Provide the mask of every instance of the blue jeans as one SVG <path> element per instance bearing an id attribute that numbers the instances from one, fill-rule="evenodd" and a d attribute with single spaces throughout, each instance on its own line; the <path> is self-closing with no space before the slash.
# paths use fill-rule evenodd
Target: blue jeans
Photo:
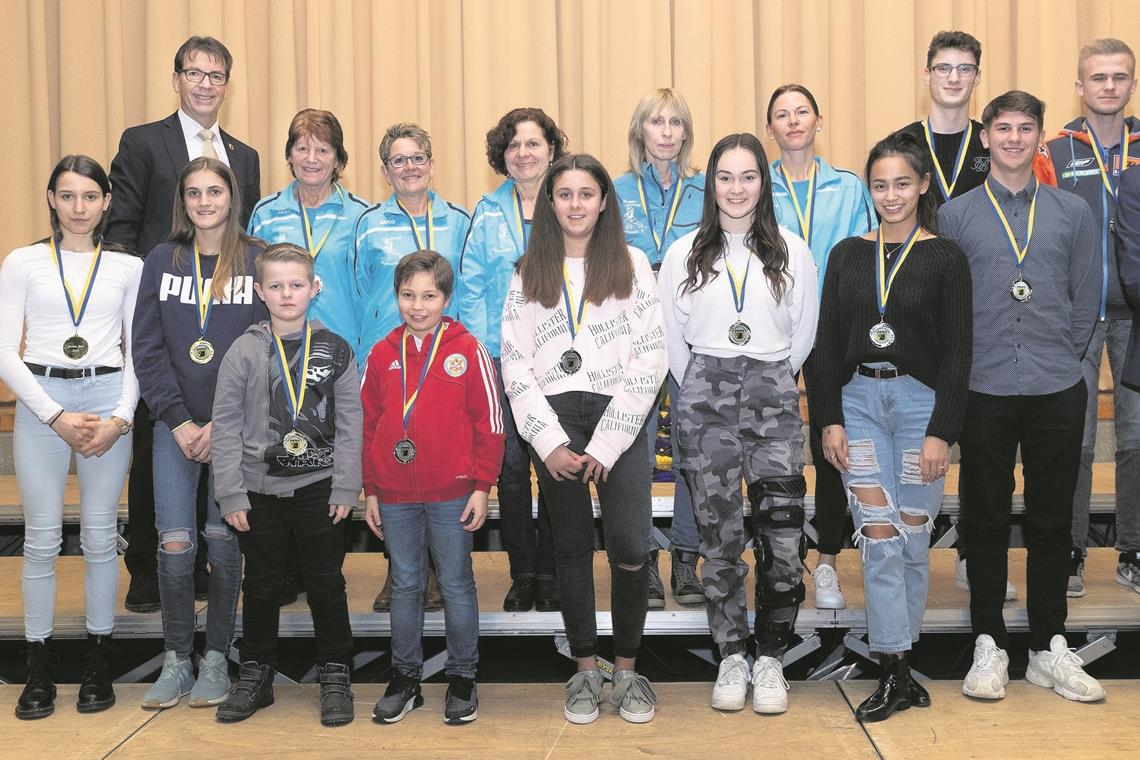
<path id="1" fill-rule="evenodd" d="M 934 406 L 934 391 L 910 376 L 887 379 L 867 378 L 856 373 L 843 390 L 843 407 L 848 445 L 849 472 L 843 474 L 856 530 L 856 542 L 861 545 L 870 648 L 876 652 L 893 653 L 909 651 L 913 642 L 919 639 L 929 584 L 929 551 L 931 524 L 939 509 L 944 488 L 944 478 L 923 486 L 919 464 L 926 428 Z M 864 504 L 852 492 L 853 487 L 880 487 L 886 497 L 887 507 Z M 864 532 L 864 525 L 891 525 L 897 534 L 888 538 L 869 538 Z M 903 515 L 926 518 L 921 525 L 912 525 L 902 519 Z"/>
<path id="2" fill-rule="evenodd" d="M 26 640 L 41 641 L 52 635 L 56 592 L 55 568 L 62 541 L 64 493 L 72 451 L 67 443 L 20 402 L 15 409 L 13 455 L 25 523 L 25 539 L 22 580 Z M 90 633 L 104 635 L 112 633 L 119 582 L 119 567 L 116 554 L 118 505 L 130 458 L 131 435 L 122 436 L 106 453 L 97 458 L 75 457 L 80 487 L 80 540 L 85 562 L 84 583 L 86 627 Z M 105 418 L 112 414 L 121 393 L 122 372 L 78 379 L 36 377 L 44 391 L 68 411 L 96 413 Z"/>
<path id="3" fill-rule="evenodd" d="M 1116 441 L 1115 471 L 1116 524 L 1117 530 L 1116 549 L 1123 552 L 1140 550 L 1140 394 L 1124 386 L 1120 380 L 1131 332 L 1131 318 L 1097 321 L 1082 364 L 1082 371 L 1088 390 L 1079 474 L 1073 503 L 1072 546 L 1083 551 L 1087 548 L 1094 453 L 1097 425 L 1097 406 L 1099 391 L 1099 378 L 1103 347 L 1107 347 L 1114 388 L 1114 425 Z"/>
<path id="4" fill-rule="evenodd" d="M 691 493 L 679 467 L 680 451 L 678 442 L 679 426 L 674 412 L 670 432 L 672 456 L 672 470 L 674 478 L 673 514 L 671 524 L 670 543 L 672 548 L 694 553 L 699 551 L 699 539 Z M 658 409 L 655 403 L 647 421 L 648 446 L 649 450 L 651 475 L 655 468 L 657 432 L 659 419 Z M 675 409 L 676 401 L 680 394 L 679 383 L 668 373 L 666 382 L 671 410 Z M 656 539 L 652 536 L 652 524 L 650 530 L 649 547 L 650 551 L 658 549 Z M 652 511 L 650 519 L 652 523 Z"/>
<path id="5" fill-rule="evenodd" d="M 208 466 L 185 458 L 166 423 L 157 420 L 154 427 L 153 458 L 157 533 L 159 538 L 157 565 L 163 626 L 166 650 L 186 657 L 191 653 L 196 619 L 193 581 L 195 558 L 199 544 L 196 525 L 198 483 L 204 472 L 209 477 L 205 533 L 211 570 L 207 616 L 205 650 L 228 653 L 232 639 L 241 580 L 241 557 L 238 542 L 228 525 L 222 520 L 213 490 L 213 482 Z M 165 547 L 168 542 L 190 544 L 188 549 L 170 551 Z"/>
<path id="6" fill-rule="evenodd" d="M 422 637 L 429 550 L 435 565 L 439 587 L 444 601 L 447 655 L 446 674 L 475 678 L 478 661 L 479 611 L 471 558 L 474 534 L 464 529 L 460 519 L 468 500 L 467 496 L 445 502 L 423 503 L 379 504 L 392 584 L 390 616 L 392 632 L 392 664 L 395 669 L 418 678 L 422 672 L 423 656 Z"/>

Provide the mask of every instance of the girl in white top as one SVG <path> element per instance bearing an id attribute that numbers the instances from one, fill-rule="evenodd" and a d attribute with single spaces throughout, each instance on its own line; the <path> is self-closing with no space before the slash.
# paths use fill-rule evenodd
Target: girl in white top
<path id="1" fill-rule="evenodd" d="M 805 490 L 799 398 L 795 375 L 810 352 L 815 333 L 818 305 L 815 266 L 806 243 L 775 224 L 768 162 L 758 138 L 748 133 L 724 137 L 711 152 L 706 175 L 704 212 L 699 229 L 674 243 L 666 253 L 659 280 L 671 373 L 682 379 L 674 420 L 679 427 L 680 467 L 692 493 L 700 536 L 701 569 L 710 630 L 723 658 L 712 699 L 714 709 L 743 709 L 750 680 L 753 686 L 753 710 L 777 714 L 787 709 L 787 688 L 780 660 L 792 635 L 799 603 L 803 600 L 803 502 Z M 746 543 L 740 480 L 745 480 L 752 509 L 756 556 L 756 662 L 750 673 L 746 657 L 748 628 L 744 581 L 748 569 L 741 557 Z"/>
<path id="2" fill-rule="evenodd" d="M 130 459 L 130 428 L 139 393 L 129 354 L 131 322 L 143 262 L 102 242 L 111 198 L 108 177 L 100 164 L 84 155 L 69 155 L 56 164 L 46 188 L 53 236 L 9 253 L 0 269 L 0 377 L 17 396 L 12 449 L 26 526 L 22 584 L 29 676 L 15 709 L 18 719 L 44 718 L 54 711 L 55 684 L 47 644 L 52 634 L 56 589 L 55 566 L 61 543 L 64 495 L 73 452 L 80 485 L 81 544 L 85 560 L 84 593 L 90 656 L 82 676 L 77 705 L 79 712 L 98 712 L 115 703 L 106 657 L 114 622 L 119 569 L 116 551 L 118 504 Z M 20 344 L 26 330 L 25 350 L 21 358 Z"/>
<path id="3" fill-rule="evenodd" d="M 594 481 L 601 507 L 610 568 L 615 667 L 613 700 L 625 720 L 642 723 L 653 719 L 656 697 L 647 679 L 634 671 L 647 608 L 648 584 L 649 469 L 645 422 L 666 371 L 666 356 L 656 285 L 645 254 L 625 244 L 620 219 L 620 208 L 609 176 L 595 157 L 570 154 L 552 164 L 536 203 L 533 230 L 524 256 L 517 262 L 503 310 L 501 354 L 504 382 L 521 435 L 534 449 L 535 467 L 550 516 L 562 614 L 572 654 L 578 661 L 578 673 L 569 681 L 564 714 L 568 721 L 581 724 L 596 720 L 603 679 L 597 669 L 598 644 L 593 581 L 594 521 L 588 480 Z"/>

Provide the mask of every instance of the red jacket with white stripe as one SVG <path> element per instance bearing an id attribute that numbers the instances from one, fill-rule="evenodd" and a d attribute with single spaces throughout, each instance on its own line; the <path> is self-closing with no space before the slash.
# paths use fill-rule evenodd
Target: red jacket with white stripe
<path id="1" fill-rule="evenodd" d="M 430 335 L 418 349 L 413 338 L 401 324 L 373 347 L 367 361 L 361 392 L 364 415 L 363 446 L 363 476 L 365 495 L 376 495 L 382 503 L 414 503 L 446 501 L 470 495 L 474 491 L 487 491 L 497 481 L 503 458 L 505 440 L 500 397 L 491 358 L 484 346 L 459 323 L 445 316 L 446 327 L 439 336 L 440 347 L 425 378 L 405 428 L 402 421 L 401 340 L 406 341 L 408 396 L 414 392 L 424 364 L 432 356 Z M 415 457 L 404 465 L 393 455 L 397 443 L 406 437 L 415 444 Z"/>

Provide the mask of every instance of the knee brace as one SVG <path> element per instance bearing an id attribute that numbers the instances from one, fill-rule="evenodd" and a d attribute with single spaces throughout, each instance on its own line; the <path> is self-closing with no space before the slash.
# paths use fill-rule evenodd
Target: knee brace
<path id="1" fill-rule="evenodd" d="M 764 528 L 791 528 L 802 529 L 805 519 L 805 512 L 802 506 L 787 506 L 760 511 L 753 514 L 758 530 Z"/>
<path id="2" fill-rule="evenodd" d="M 802 499 L 806 494 L 806 478 L 801 474 L 797 475 L 782 476 L 763 478 L 747 485 L 747 492 L 750 503 L 755 507 L 766 497 L 789 499 Z"/>
<path id="3" fill-rule="evenodd" d="M 779 591 L 767 588 L 761 583 L 757 583 L 756 590 L 756 599 L 758 608 L 769 609 L 769 610 L 797 606 L 804 601 L 806 592 L 804 583 L 800 582 L 790 589 L 785 591 Z"/>

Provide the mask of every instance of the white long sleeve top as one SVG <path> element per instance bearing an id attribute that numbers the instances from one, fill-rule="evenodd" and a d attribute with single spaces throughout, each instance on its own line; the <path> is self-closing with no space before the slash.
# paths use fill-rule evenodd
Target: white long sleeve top
<path id="1" fill-rule="evenodd" d="M 90 345 L 88 355 L 73 360 L 63 353 L 63 342 L 77 332 L 69 313 L 63 287 L 48 245 L 42 242 L 13 250 L 0 265 L 0 377 L 39 420 L 46 422 L 64 408 L 46 393 L 24 362 L 64 368 L 81 368 L 103 366 L 123 368 L 122 391 L 112 415 L 132 421 L 139 394 L 130 354 L 130 332 L 143 262 L 135 256 L 120 252 L 104 251 L 87 308 L 77 331 Z M 89 270 L 94 252 L 77 252 L 61 249 L 64 273 L 77 299 Z M 26 337 L 23 358 L 18 351 L 26 327 Z"/>
<path id="2" fill-rule="evenodd" d="M 657 286 L 647 258 L 639 249 L 629 248 L 634 270 L 634 291 L 628 299 L 607 299 L 600 305 L 588 304 L 577 336 L 572 342 L 564 299 L 552 309 L 524 300 L 521 279 L 516 271 L 512 276 L 502 315 L 501 361 L 506 390 L 520 433 L 542 459 L 570 441 L 546 397 L 573 391 L 597 393 L 613 397 L 583 451 L 609 469 L 634 441 L 655 401 L 668 367 Z M 585 259 L 566 258 L 576 309 L 585 285 Z M 582 369 L 569 375 L 560 368 L 560 358 L 571 346 L 582 355 Z"/>
<path id="3" fill-rule="evenodd" d="M 737 314 L 730 278 L 725 270 L 723 257 L 714 264 L 715 275 L 700 290 L 681 293 L 687 274 L 686 267 L 697 232 L 692 232 L 671 245 L 664 258 L 658 279 L 669 358 L 669 368 L 678 384 L 682 381 L 692 353 L 723 357 L 746 356 L 765 361 L 789 360 L 793 373 L 798 372 L 811 350 L 814 341 L 818 316 L 817 273 L 810 249 L 798 236 L 779 228 L 788 250 L 788 270 L 792 281 L 778 304 L 773 296 L 760 260 L 744 246 L 744 234 L 729 234 L 726 255 L 736 276 L 741 279 L 752 260 L 744 290 L 743 311 Z M 752 336 L 743 346 L 729 341 L 729 328 L 739 320 L 749 327 Z"/>

